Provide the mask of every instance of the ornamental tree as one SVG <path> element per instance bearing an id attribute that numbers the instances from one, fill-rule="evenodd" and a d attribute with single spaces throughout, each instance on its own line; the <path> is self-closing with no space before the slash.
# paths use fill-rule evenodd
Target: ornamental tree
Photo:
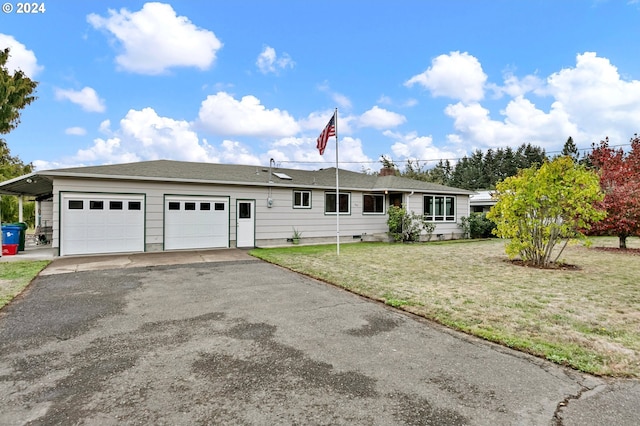
<path id="1" fill-rule="evenodd" d="M 608 138 L 600 142 L 599 146 L 595 146 L 589 157 L 592 165 L 599 173 L 601 188 L 605 195 L 604 199 L 596 204 L 596 207 L 607 211 L 607 218 L 592 225 L 591 233 L 595 235 L 613 235 L 619 237 L 619 245 L 620 249 L 626 249 L 626 239 L 630 236 L 640 236 L 640 137 L 636 134 L 631 140 L 631 149 L 627 154 L 621 148 L 617 149 L 610 148 Z"/>
<path id="2" fill-rule="evenodd" d="M 508 256 L 512 259 L 518 256 L 527 263 L 539 267 L 546 267 L 557 261 L 570 239 L 584 239 L 583 230 L 589 229 L 590 224 L 602 219 L 605 213 L 593 205 L 605 198 L 600 189 L 598 174 L 593 171 L 587 170 L 584 166 L 575 164 L 570 157 L 565 156 L 546 162 L 538 169 L 534 167 L 520 170 L 516 176 L 510 177 L 499 183 L 496 188 L 497 203 L 486 216 L 497 224 L 493 233 L 499 237 L 509 239 L 505 249 Z M 566 241 L 559 251 L 554 249 L 562 240 Z"/>

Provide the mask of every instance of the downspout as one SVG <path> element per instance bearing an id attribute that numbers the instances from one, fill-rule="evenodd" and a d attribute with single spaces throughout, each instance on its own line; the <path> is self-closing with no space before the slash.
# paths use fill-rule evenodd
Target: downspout
<path id="1" fill-rule="evenodd" d="M 410 198 L 414 193 L 416 191 L 411 191 L 411 193 L 407 195 L 406 210 L 408 214 L 409 211 L 409 204 Z M 404 232 L 404 221 L 403 223 L 403 234 Z"/>

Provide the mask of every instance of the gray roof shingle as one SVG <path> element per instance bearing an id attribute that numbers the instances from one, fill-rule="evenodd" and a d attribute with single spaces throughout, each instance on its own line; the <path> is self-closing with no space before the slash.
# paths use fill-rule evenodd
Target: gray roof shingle
<path id="1" fill-rule="evenodd" d="M 66 168 L 37 172 L 44 176 L 63 176 L 93 178 L 110 178 L 117 179 L 178 181 L 187 182 L 201 182 L 257 186 L 281 186 L 301 188 L 315 187 L 327 189 L 336 188 L 335 167 L 316 170 L 304 170 L 275 167 L 271 169 L 271 184 L 269 183 L 270 171 L 269 167 L 261 166 L 203 163 L 166 160 L 154 160 L 132 163 Z M 405 191 L 433 192 L 459 194 L 470 194 L 474 192 L 396 176 L 380 176 L 339 169 L 339 187 L 344 190 Z M 286 174 L 292 179 L 284 179 L 277 176 L 273 172 Z"/>

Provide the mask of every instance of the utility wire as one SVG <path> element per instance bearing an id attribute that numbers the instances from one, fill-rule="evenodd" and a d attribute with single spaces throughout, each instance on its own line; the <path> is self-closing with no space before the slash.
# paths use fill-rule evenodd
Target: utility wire
<path id="1" fill-rule="evenodd" d="M 424 163 L 444 161 L 460 161 L 464 158 L 469 158 L 469 156 L 463 156 L 465 157 L 452 158 L 424 159 L 410 159 L 413 161 L 420 163 Z M 298 164 L 326 164 L 326 162 L 320 161 L 305 161 L 285 160 L 281 160 L 277 163 Z M 341 164 L 373 164 L 380 163 L 380 159 L 376 160 L 364 161 L 340 161 Z M 578 153 L 582 152 L 585 156 L 588 151 L 591 151 L 595 148 L 592 147 L 588 148 L 577 148 Z M 609 145 L 609 148 L 629 147 L 632 144 L 628 143 L 626 144 Z M 545 151 L 546 155 L 561 153 L 563 150 L 557 150 L 555 151 Z M 389 161 L 395 164 L 400 160 L 389 159 Z M 406 159 L 401 161 L 406 161 Z"/>

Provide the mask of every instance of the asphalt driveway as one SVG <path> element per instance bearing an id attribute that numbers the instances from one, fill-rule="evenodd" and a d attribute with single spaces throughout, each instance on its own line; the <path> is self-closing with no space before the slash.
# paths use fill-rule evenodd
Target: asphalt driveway
<path id="1" fill-rule="evenodd" d="M 37 278 L 25 293 L 0 312 L 0 424 L 75 424 L 98 425 L 133 424 L 182 425 L 206 424 L 449 425 L 540 425 L 637 424 L 640 417 L 640 386 L 637 381 L 607 381 L 578 373 L 444 328 L 258 260 L 230 260 L 225 262 L 131 267 L 43 275 Z"/>

